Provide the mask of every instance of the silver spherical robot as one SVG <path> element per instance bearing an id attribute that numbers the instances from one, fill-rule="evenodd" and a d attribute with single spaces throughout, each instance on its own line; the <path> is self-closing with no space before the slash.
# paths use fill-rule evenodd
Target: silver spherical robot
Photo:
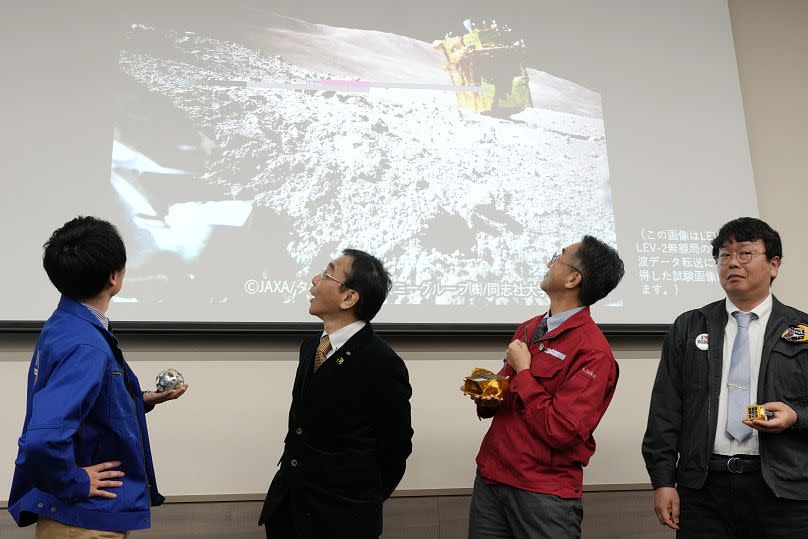
<path id="1" fill-rule="evenodd" d="M 164 391 L 171 391 L 177 389 L 184 383 L 184 379 L 181 373 L 177 370 L 173 368 L 169 368 L 160 372 L 156 378 L 156 383 L 157 391 L 163 392 Z"/>

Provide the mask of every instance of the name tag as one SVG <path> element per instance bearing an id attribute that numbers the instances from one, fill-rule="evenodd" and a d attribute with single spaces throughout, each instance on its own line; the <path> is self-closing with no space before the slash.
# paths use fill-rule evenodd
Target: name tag
<path id="1" fill-rule="evenodd" d="M 544 352 L 553 356 L 560 360 L 564 360 L 566 356 L 565 354 L 557 350 L 547 347 L 544 351 Z"/>

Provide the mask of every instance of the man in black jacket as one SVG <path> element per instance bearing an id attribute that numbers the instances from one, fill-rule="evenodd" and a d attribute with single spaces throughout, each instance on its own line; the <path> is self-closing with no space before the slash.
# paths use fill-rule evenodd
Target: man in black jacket
<path id="1" fill-rule="evenodd" d="M 808 537 L 808 314 L 784 305 L 771 295 L 770 287 L 779 270 L 782 254 L 780 235 L 760 219 L 740 218 L 723 225 L 712 245 L 721 285 L 728 297 L 679 316 L 667 334 L 652 395 L 648 423 L 642 449 L 655 494 L 654 509 L 661 523 L 677 530 L 678 538 L 783 537 Z M 767 419 L 746 419 L 746 405 L 760 403 L 772 415 Z"/>
<path id="2" fill-rule="evenodd" d="M 382 503 L 389 497 L 404 474 L 406 460 L 411 452 L 410 384 L 405 363 L 373 330 L 369 322 L 380 309 L 391 287 L 389 275 L 379 260 L 363 251 L 348 249 L 312 280 L 309 312 L 324 321 L 324 331 L 303 341 L 293 389 L 288 431 L 279 470 L 270 486 L 259 522 L 264 524 L 267 538 L 376 538 L 382 533 Z"/>

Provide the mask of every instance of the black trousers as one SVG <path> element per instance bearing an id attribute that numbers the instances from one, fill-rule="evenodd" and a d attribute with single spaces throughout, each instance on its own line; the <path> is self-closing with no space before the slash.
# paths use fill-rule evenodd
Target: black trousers
<path id="1" fill-rule="evenodd" d="M 298 539 L 300 536 L 295 528 L 293 517 L 288 495 L 286 498 L 267 521 L 264 526 L 267 539 Z"/>
<path id="2" fill-rule="evenodd" d="M 293 502 L 288 495 L 264 524 L 265 532 L 267 539 L 318 539 L 322 538 L 339 539 L 378 539 L 378 535 L 366 536 L 357 536 L 353 534 L 337 528 L 329 529 L 327 533 L 302 526 L 296 524 L 294 520 Z"/>
<path id="3" fill-rule="evenodd" d="M 680 499 L 680 529 L 677 533 L 677 539 L 772 539 L 776 538 L 791 539 L 808 537 L 808 501 L 789 500 L 776 497 L 766 484 L 760 471 L 741 474 L 711 471 L 702 489 L 678 488 Z"/>

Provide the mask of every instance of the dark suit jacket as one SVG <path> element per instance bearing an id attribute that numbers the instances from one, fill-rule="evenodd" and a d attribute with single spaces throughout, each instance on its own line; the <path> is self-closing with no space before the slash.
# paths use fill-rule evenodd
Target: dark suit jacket
<path id="1" fill-rule="evenodd" d="M 389 497 L 404 474 L 406 459 L 412 451 L 412 434 L 410 408 L 411 389 L 405 364 L 385 342 L 376 335 L 369 323 L 338 349 L 314 374 L 313 362 L 320 335 L 308 337 L 302 344 L 293 390 L 288 429 L 280 469 L 271 483 L 259 522 L 271 524 L 275 511 L 284 500 L 288 499 L 296 529 L 304 537 L 378 537 L 382 530 L 382 502 Z"/>

